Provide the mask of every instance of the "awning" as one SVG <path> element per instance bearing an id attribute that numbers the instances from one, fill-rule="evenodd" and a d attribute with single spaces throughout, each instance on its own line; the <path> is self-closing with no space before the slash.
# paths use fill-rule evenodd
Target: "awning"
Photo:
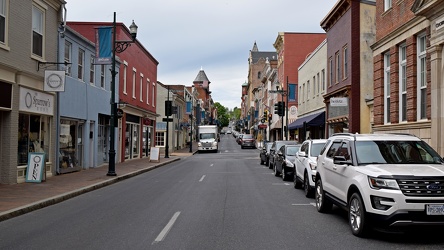
<path id="1" fill-rule="evenodd" d="M 325 113 L 324 111 L 322 112 L 313 114 L 298 118 L 297 120 L 289 125 L 289 130 L 293 130 L 296 129 L 301 128 L 304 126 L 304 122 L 305 122 L 307 126 L 311 127 L 316 126 L 320 126 L 325 124 Z"/>

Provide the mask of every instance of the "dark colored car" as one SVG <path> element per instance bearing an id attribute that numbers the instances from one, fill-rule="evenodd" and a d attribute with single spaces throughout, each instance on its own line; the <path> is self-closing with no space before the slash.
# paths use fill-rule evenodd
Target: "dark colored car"
<path id="1" fill-rule="evenodd" d="M 256 141 L 253 135 L 251 134 L 244 134 L 240 140 L 241 149 L 243 149 L 247 147 L 252 148 L 256 148 Z"/>
<path id="2" fill-rule="evenodd" d="M 269 164 L 269 156 L 271 147 L 273 143 L 271 142 L 266 142 L 260 152 L 260 164 L 263 165 L 265 165 L 264 164 L 268 166 Z"/>
<path id="3" fill-rule="evenodd" d="M 299 143 L 297 141 L 293 141 L 277 140 L 279 141 L 274 141 L 272 146 L 270 150 L 269 159 L 269 169 L 273 169 L 275 161 L 275 160 L 277 157 L 277 150 L 279 150 L 282 145 L 295 145 Z"/>
<path id="4" fill-rule="evenodd" d="M 282 145 L 280 149 L 277 152 L 277 157 L 274 166 L 274 175 L 277 176 L 281 176 L 284 181 L 290 180 L 294 175 L 295 170 L 294 166 L 295 158 L 296 160 L 296 155 L 299 150 L 301 146 L 301 145 L 297 144 L 299 145 Z"/>

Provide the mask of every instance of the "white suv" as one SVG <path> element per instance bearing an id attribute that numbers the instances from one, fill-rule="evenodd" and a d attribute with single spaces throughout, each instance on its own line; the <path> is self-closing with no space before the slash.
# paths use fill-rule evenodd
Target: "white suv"
<path id="1" fill-rule="evenodd" d="M 327 141 L 326 139 L 309 139 L 304 141 L 297 154 L 296 155 L 294 177 L 294 187 L 299 188 L 304 187 L 305 197 L 312 197 L 315 185 L 314 181 L 316 174 L 316 170 L 317 158 L 321 150 L 324 146 Z"/>
<path id="2" fill-rule="evenodd" d="M 354 134 L 342 133 L 331 136 L 318 157 L 315 191 L 316 208 L 320 212 L 328 212 L 334 204 L 347 210 L 349 224 L 354 235 L 363 236 L 371 227 L 380 227 L 384 229 L 404 228 L 406 226 L 444 226 L 444 160 L 426 143 L 413 135 L 399 134 Z"/>

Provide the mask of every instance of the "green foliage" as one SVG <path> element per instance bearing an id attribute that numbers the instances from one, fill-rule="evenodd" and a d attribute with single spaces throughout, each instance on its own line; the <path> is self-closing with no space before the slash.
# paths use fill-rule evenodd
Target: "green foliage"
<path id="1" fill-rule="evenodd" d="M 221 127 L 225 127 L 229 125 L 229 115 L 228 108 L 227 108 L 223 106 L 218 102 L 217 102 L 214 104 L 217 110 L 218 118 Z"/>

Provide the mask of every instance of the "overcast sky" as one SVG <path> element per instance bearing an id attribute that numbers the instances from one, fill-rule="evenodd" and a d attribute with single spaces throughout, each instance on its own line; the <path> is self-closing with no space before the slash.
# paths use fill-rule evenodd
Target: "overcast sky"
<path id="1" fill-rule="evenodd" d="M 113 12 L 117 13 L 117 22 L 123 22 L 128 28 L 133 19 L 138 26 L 137 38 L 159 63 L 157 80 L 165 84 L 182 84 L 190 87 L 202 67 L 209 79 L 213 100 L 229 108 L 240 107 L 241 99 L 241 85 L 248 80 L 248 60 L 249 52 L 256 41 L 260 51 L 275 51 L 273 45 L 279 32 L 308 32 L 319 33 L 324 32 L 320 26 L 320 22 L 334 6 L 337 0 L 183 0 L 152 0 L 146 1 L 138 0 L 67 0 L 67 21 L 113 21 Z"/>

